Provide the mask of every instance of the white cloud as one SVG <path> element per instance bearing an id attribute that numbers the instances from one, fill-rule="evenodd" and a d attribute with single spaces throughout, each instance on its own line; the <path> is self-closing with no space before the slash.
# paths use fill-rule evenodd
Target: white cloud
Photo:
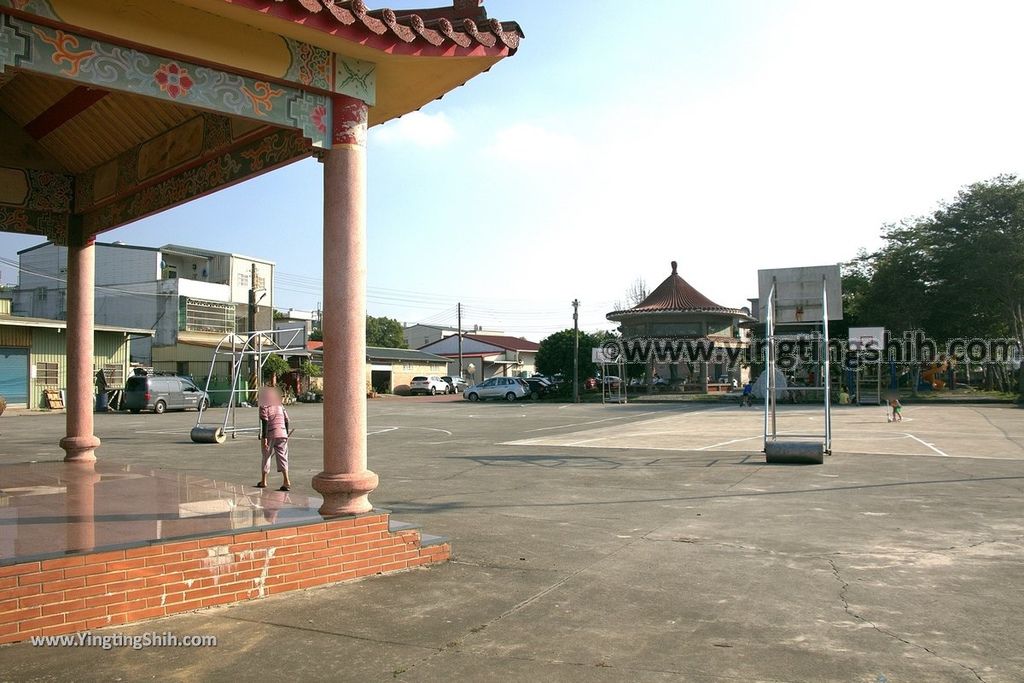
<path id="1" fill-rule="evenodd" d="M 497 131 L 491 144 L 484 148 L 485 155 L 507 163 L 512 162 L 522 164 L 541 165 L 578 159 L 582 149 L 579 141 L 568 135 L 548 129 L 536 124 L 523 122 L 510 125 Z"/>
<path id="2" fill-rule="evenodd" d="M 457 132 L 448 115 L 442 112 L 432 114 L 416 111 L 400 118 L 371 129 L 370 140 L 385 145 L 411 145 L 426 148 L 436 148 L 446 145 L 456 138 Z"/>

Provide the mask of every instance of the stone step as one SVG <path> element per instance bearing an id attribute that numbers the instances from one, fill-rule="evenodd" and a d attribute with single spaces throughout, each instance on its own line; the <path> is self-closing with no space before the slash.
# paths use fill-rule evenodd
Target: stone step
<path id="1" fill-rule="evenodd" d="M 421 533 L 420 542 L 420 547 L 426 547 L 438 545 L 441 545 L 449 541 L 448 537 L 436 535 Z"/>
<path id="2" fill-rule="evenodd" d="M 396 533 L 402 531 L 417 530 L 422 527 L 418 524 L 391 519 L 389 519 L 389 531 L 392 533 Z"/>

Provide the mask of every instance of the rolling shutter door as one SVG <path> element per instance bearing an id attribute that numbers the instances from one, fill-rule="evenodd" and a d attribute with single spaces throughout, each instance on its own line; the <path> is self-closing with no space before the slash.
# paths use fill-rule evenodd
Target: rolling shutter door
<path id="1" fill-rule="evenodd" d="M 17 404 L 26 405 L 28 400 L 28 348 L 20 348 L 0 347 L 0 395 L 4 396 L 8 404 Z"/>

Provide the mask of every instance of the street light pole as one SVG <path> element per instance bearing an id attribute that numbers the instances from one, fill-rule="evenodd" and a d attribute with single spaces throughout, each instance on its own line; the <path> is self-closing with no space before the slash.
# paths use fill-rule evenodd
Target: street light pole
<path id="1" fill-rule="evenodd" d="M 573 316 L 574 324 L 574 344 L 573 367 L 573 389 L 574 403 L 580 403 L 579 380 L 579 337 L 578 314 L 579 302 L 577 298 L 572 303 L 574 310 Z"/>

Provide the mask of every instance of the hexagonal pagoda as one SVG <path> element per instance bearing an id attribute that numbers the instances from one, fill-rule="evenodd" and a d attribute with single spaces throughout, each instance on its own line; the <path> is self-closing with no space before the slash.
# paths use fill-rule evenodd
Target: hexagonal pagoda
<path id="1" fill-rule="evenodd" d="M 751 345 L 742 324 L 753 320 L 746 308 L 729 308 L 716 303 L 697 290 L 678 274 L 677 262 L 671 261 L 671 274 L 639 303 L 631 308 L 607 313 L 606 318 L 620 324 L 619 330 L 625 340 L 649 339 L 669 342 L 683 340 L 695 341 L 706 340 L 713 342 L 715 348 L 746 349 Z M 660 386 L 688 391 L 712 392 L 727 391 L 746 379 L 746 368 L 730 368 L 728 363 L 702 360 L 670 362 L 666 359 L 650 358 L 645 373 L 649 392 Z"/>

